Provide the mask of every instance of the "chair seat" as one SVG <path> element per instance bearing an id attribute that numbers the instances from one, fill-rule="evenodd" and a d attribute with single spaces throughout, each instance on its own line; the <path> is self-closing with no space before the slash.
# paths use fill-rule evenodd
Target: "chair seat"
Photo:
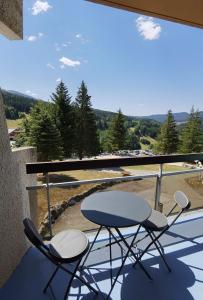
<path id="1" fill-rule="evenodd" d="M 84 233 L 79 230 L 74 229 L 70 229 L 61 232 L 55 235 L 52 239 L 50 243 L 50 249 L 51 253 L 64 261 L 73 261 L 78 259 L 84 255 L 87 251 L 89 247 L 89 243 L 88 239 Z"/>
<path id="2" fill-rule="evenodd" d="M 161 231 L 167 227 L 168 226 L 168 222 L 166 216 L 158 211 L 152 209 L 152 212 L 150 217 L 145 221 L 144 221 L 142 225 L 143 227 L 152 231 Z"/>

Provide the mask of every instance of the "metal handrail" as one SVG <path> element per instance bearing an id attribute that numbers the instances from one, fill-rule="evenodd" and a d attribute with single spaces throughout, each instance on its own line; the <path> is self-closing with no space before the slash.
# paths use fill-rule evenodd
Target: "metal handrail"
<path id="1" fill-rule="evenodd" d="M 82 185 L 91 184 L 95 183 L 95 184 L 99 183 L 114 182 L 125 181 L 129 181 L 139 179 L 145 179 L 149 178 L 156 177 L 160 174 L 158 173 L 148 173 L 150 174 L 140 175 L 135 175 L 137 176 L 132 175 L 119 177 L 106 178 L 98 179 L 84 180 L 74 181 L 70 181 L 58 183 L 49 183 L 49 188 L 55 188 L 75 186 Z M 190 173 L 196 173 L 203 172 L 203 169 L 192 169 L 190 170 L 181 171 L 167 172 L 162 172 L 162 177 L 169 176 L 185 174 Z M 47 186 L 47 182 L 46 184 L 34 185 L 26 187 L 27 190 L 36 190 L 44 188 L 48 187 Z"/>
<path id="2" fill-rule="evenodd" d="M 162 169 L 162 164 L 160 167 L 160 172 L 151 174 L 140 175 L 132 176 L 134 175 L 122 177 L 104 178 L 100 179 L 84 180 L 68 182 L 56 183 L 49 183 L 49 175 L 50 174 L 46 173 L 46 184 L 29 186 L 28 185 L 27 190 L 35 190 L 44 188 L 46 189 L 47 197 L 47 204 L 49 221 L 49 225 L 50 237 L 52 237 L 52 229 L 51 210 L 50 201 L 51 203 L 50 196 L 50 189 L 53 188 L 68 187 L 89 184 L 95 184 L 111 182 L 119 182 L 130 181 L 138 179 L 157 178 L 156 185 L 155 203 L 154 207 L 155 209 L 159 209 L 161 205 L 160 202 L 161 189 L 162 177 L 179 175 L 182 174 L 198 173 L 203 172 L 203 169 L 197 168 L 199 169 L 194 169 L 182 171 L 168 172 L 163 172 Z"/>
<path id="3" fill-rule="evenodd" d="M 172 172 L 163 172 L 163 163 L 176 162 L 190 161 L 199 160 L 203 160 L 203 153 L 199 154 L 170 155 L 166 155 L 151 157 L 127 158 L 109 159 L 91 160 L 77 161 L 54 162 L 38 163 L 30 163 L 26 165 L 26 169 L 28 174 L 43 172 L 46 178 L 46 183 L 39 185 L 28 186 L 26 190 L 36 190 L 44 188 L 46 189 L 47 199 L 47 204 L 49 223 L 50 236 L 52 237 L 52 227 L 50 199 L 50 189 L 55 188 L 75 186 L 89 184 L 93 184 L 130 181 L 135 180 L 151 178 L 156 178 L 156 185 L 155 202 L 154 209 L 160 209 L 161 207 L 160 199 L 161 191 L 162 178 L 168 176 L 173 176 L 183 174 L 187 174 L 200 172 L 201 173 L 203 169 L 197 168 L 189 170 L 185 170 Z M 57 183 L 49 183 L 49 172 L 64 171 L 72 170 L 89 169 L 101 168 L 114 167 L 126 166 L 156 164 L 158 163 L 160 164 L 159 172 L 154 173 L 150 173 L 142 175 L 134 175 L 118 177 L 97 179 L 86 180 L 72 181 Z"/>
<path id="4" fill-rule="evenodd" d="M 106 168 L 128 166 L 143 165 L 158 164 L 158 165 L 166 163 L 181 162 L 193 162 L 198 159 L 199 161 L 203 160 L 203 153 L 191 153 L 189 154 L 182 154 L 166 155 L 162 155 L 142 157 L 126 157 L 122 158 L 102 159 L 95 159 L 73 160 L 65 161 L 49 162 L 45 162 L 27 163 L 26 168 L 27 174 L 45 173 L 61 171 L 69 171 L 76 170 L 91 169 Z"/>
<path id="5" fill-rule="evenodd" d="M 109 178 L 95 179 L 89 180 L 71 181 L 59 183 L 49 183 L 49 188 L 62 187 L 76 186 L 81 185 L 97 183 L 115 182 L 124 181 L 129 181 L 137 179 L 144 179 L 153 177 L 157 177 L 157 176 L 156 172 L 155 174 L 151 174 L 132 176 L 134 175 L 126 176 Z M 36 185 L 30 186 L 25 189 L 29 190 L 34 190 L 44 188 L 46 188 L 47 184 L 42 184 L 40 185 Z"/>

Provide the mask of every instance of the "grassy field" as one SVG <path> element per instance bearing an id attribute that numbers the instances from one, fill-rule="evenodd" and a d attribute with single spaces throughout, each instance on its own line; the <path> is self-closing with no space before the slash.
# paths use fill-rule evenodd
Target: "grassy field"
<path id="1" fill-rule="evenodd" d="M 82 170 L 80 171 L 62 172 L 54 173 L 50 174 L 49 178 L 51 183 L 62 182 L 81 180 L 95 179 L 104 178 L 109 178 L 118 176 L 118 174 L 116 173 L 105 172 L 91 171 Z M 74 187 L 54 188 L 50 190 L 51 201 L 51 205 L 53 206 L 61 203 L 65 200 L 69 200 L 73 196 L 77 195 L 86 191 L 97 185 L 95 184 L 89 184 L 87 185 L 76 186 Z M 43 219 L 47 211 L 47 206 L 46 189 L 41 189 L 37 190 L 38 208 L 38 216 L 39 224 Z M 45 182 L 45 178 L 42 174 L 38 174 L 38 183 L 40 184 Z"/>
<path id="2" fill-rule="evenodd" d="M 150 142 L 150 144 L 154 145 L 155 143 L 156 145 L 156 140 L 148 136 L 146 136 L 142 137 Z M 147 145 L 140 143 L 141 147 L 142 150 L 146 150 L 150 148 L 148 147 L 151 145 Z"/>
<path id="3" fill-rule="evenodd" d="M 22 119 L 13 120 L 7 119 L 7 127 L 11 129 L 16 128 L 21 124 L 21 121 Z"/>
<path id="4" fill-rule="evenodd" d="M 168 213 L 174 204 L 173 196 L 175 191 L 180 190 L 184 191 L 191 201 L 192 203 L 192 208 L 198 208 L 203 207 L 203 183 L 198 181 L 198 176 L 191 175 L 187 174 L 188 175 L 171 176 L 167 177 L 162 180 L 161 199 L 163 206 L 164 213 Z M 87 220 L 82 214 L 80 208 L 81 203 L 76 203 L 75 205 L 70 207 L 64 211 L 62 215 L 58 218 L 53 226 L 53 230 L 54 234 L 63 230 L 70 228 L 78 228 L 82 230 L 88 230 L 97 228 L 97 225 Z M 144 198 L 150 205 L 152 207 L 154 207 L 155 200 L 156 180 L 155 178 L 148 178 L 150 179 L 119 183 L 106 189 L 109 190 L 118 190 L 137 194 Z"/>
<path id="5" fill-rule="evenodd" d="M 122 173 L 117 173 L 101 171 L 81 170 L 78 171 L 51 173 L 49 178 L 52 183 L 72 181 L 81 180 L 95 179 L 104 178 L 110 178 L 120 176 L 122 176 Z M 51 200 L 51 205 L 55 205 L 61 203 L 65 200 L 69 200 L 71 197 L 84 192 L 90 189 L 97 184 L 88 184 L 84 185 L 72 187 L 54 188 L 50 190 Z M 37 191 L 38 205 L 38 210 L 39 222 L 42 221 L 47 211 L 47 206 L 46 189 L 41 189 Z M 123 168 L 128 170 L 148 171 L 159 171 L 159 165 L 149 165 L 147 166 L 135 166 Z M 164 171 L 177 171 L 185 169 L 184 167 L 166 164 L 164 166 Z M 40 184 L 45 182 L 45 178 L 42 174 L 38 174 L 38 183 Z"/>
<path id="6" fill-rule="evenodd" d="M 142 171 L 159 171 L 159 165 L 144 165 L 142 166 L 129 166 L 125 167 L 125 169 Z M 170 164 L 164 164 L 163 167 L 163 171 L 166 172 L 171 172 L 176 171 L 187 170 L 190 169 L 183 166 L 181 166 Z"/>

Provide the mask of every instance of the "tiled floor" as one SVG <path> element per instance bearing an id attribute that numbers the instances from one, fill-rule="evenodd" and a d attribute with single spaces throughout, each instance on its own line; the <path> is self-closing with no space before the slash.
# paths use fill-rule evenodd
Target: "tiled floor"
<path id="1" fill-rule="evenodd" d="M 148 280 L 139 267 L 133 268 L 131 258 L 127 259 L 126 263 L 111 295 L 111 299 L 116 300 L 132 300 L 136 299 L 141 300 L 193 300 L 203 300 L 203 212 L 197 212 L 183 216 L 176 225 L 174 225 L 162 241 L 165 246 L 165 251 L 168 262 L 173 270 L 169 274 L 155 250 L 151 250 L 144 256 L 143 263 L 153 278 L 153 281 Z M 47 294 L 43 294 L 42 290 L 53 269 L 53 265 L 35 249 L 31 248 L 24 257 L 6 285 L 0 291 L 0 300 L 28 300 L 63 299 L 64 292 L 68 281 L 67 274 L 59 270 L 52 284 L 52 289 L 48 290 Z M 101 299 L 107 294 L 110 288 L 110 277 L 108 257 L 110 251 L 106 248 L 92 252 L 87 262 L 90 268 L 83 271 L 83 276 L 94 286 L 99 289 L 100 295 L 96 297 L 85 287 L 80 285 L 77 280 L 74 281 L 71 290 L 70 300 Z M 113 251 L 114 256 L 113 267 L 113 273 L 115 274 L 120 264 L 120 260 L 121 252 L 119 246 L 114 246 Z M 99 246 L 105 244 L 106 234 L 104 231 L 100 236 L 100 241 L 96 244 Z M 124 230 L 126 234 L 132 231 L 133 229 Z M 94 238 L 90 235 L 90 239 Z"/>

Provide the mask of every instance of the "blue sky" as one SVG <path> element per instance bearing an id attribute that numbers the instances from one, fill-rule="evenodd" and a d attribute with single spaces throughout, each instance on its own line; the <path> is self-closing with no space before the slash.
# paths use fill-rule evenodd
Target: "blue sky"
<path id="1" fill-rule="evenodd" d="M 93 107 L 106 110 L 117 111 L 120 107 L 124 114 L 133 115 L 146 115 L 158 113 L 166 113 L 169 108 L 174 112 L 189 111 L 193 105 L 203 111 L 203 30 L 123 11 L 106 7 L 82 0 L 25 0 L 24 5 L 24 41 L 8 41 L 5 37 L 0 36 L 0 51 L 1 61 L 0 84 L 2 88 L 15 90 L 47 100 L 55 89 L 58 80 L 62 79 L 66 84 L 73 99 L 82 80 L 86 82 L 92 101 Z"/>

